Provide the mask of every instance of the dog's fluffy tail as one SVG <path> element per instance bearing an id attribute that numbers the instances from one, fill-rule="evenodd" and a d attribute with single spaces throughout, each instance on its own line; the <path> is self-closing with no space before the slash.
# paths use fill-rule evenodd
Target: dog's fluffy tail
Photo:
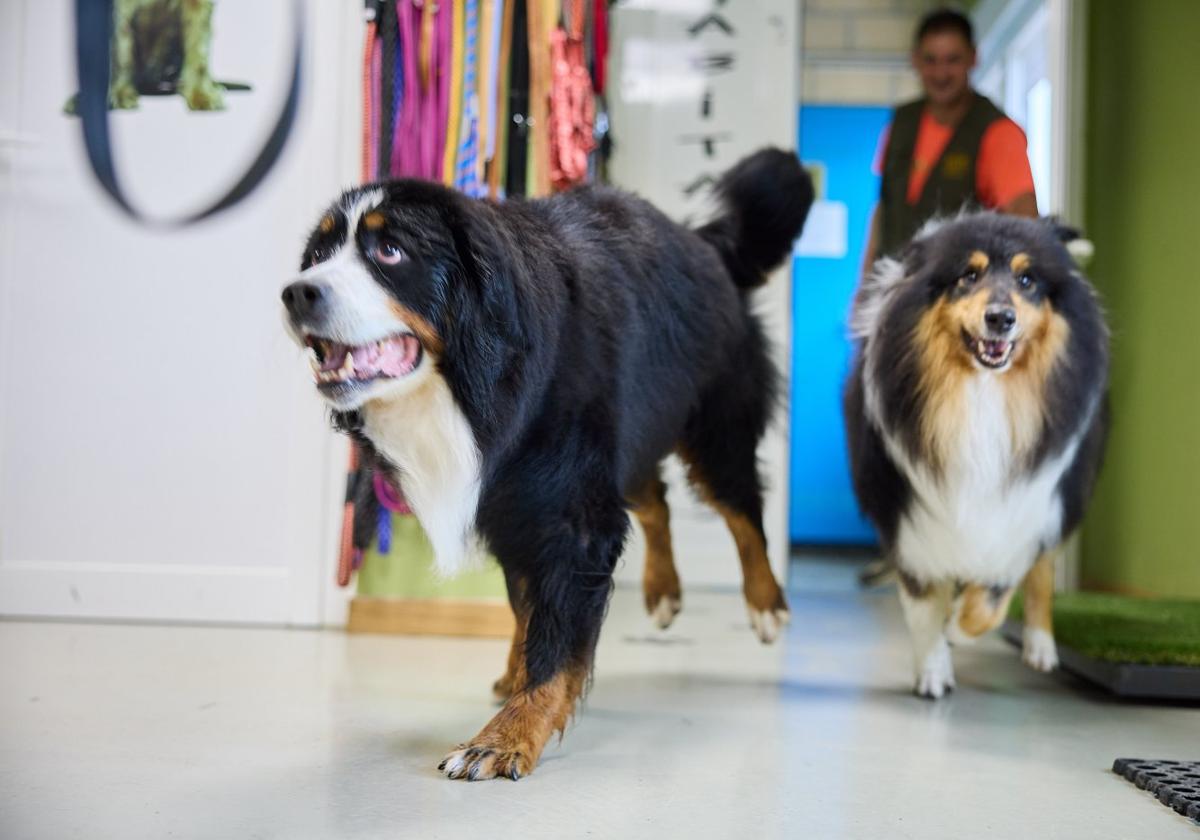
<path id="1" fill-rule="evenodd" d="M 780 265 L 791 252 L 793 242 L 800 234 L 814 199 L 814 191 L 811 179 L 794 153 L 767 147 L 743 159 L 721 177 L 713 189 L 722 207 L 717 217 L 698 229 L 697 233 L 717 248 L 736 284 L 743 289 L 762 285 L 771 271 Z"/>

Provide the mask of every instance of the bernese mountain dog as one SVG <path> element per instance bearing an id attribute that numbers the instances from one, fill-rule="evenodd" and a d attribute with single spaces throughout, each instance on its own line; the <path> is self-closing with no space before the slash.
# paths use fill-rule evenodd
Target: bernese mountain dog
<path id="1" fill-rule="evenodd" d="M 440 572 L 453 574 L 481 547 L 493 553 L 503 569 L 517 625 L 506 674 L 495 684 L 506 704 L 477 735 L 448 754 L 439 768 L 452 779 L 518 778 L 532 772 L 551 733 L 563 730 L 589 680 L 595 646 L 633 511 L 647 533 L 646 601 L 653 613 L 673 615 L 681 603 L 659 462 L 674 451 L 684 459 L 694 488 L 724 517 L 736 540 L 753 627 L 762 641 L 771 642 L 788 616 L 784 596 L 768 565 L 756 451 L 780 389 L 761 323 L 752 311 L 750 292 L 789 256 L 814 197 L 810 180 L 793 153 L 767 148 L 737 163 L 715 186 L 721 208 L 712 220 L 692 230 L 675 223 L 643 200 L 612 188 L 584 187 L 543 199 L 497 203 L 472 199 L 433 183 L 409 180 L 374 183 L 348 191 L 322 216 L 304 251 L 298 278 L 283 290 L 286 321 L 295 340 L 311 350 L 317 389 L 334 410 L 335 424 L 355 437 L 373 464 L 399 485 L 429 536 Z"/>
<path id="2" fill-rule="evenodd" d="M 1024 661 L 1043 672 L 1058 664 L 1050 617 L 1055 557 L 1082 517 L 1102 461 L 1107 425 L 1108 332 L 1095 292 L 1074 264 L 1064 241 L 1075 234 L 1049 221 L 980 213 L 926 226 L 899 259 L 880 259 L 858 290 L 851 313 L 851 330 L 860 347 L 845 393 L 844 411 L 854 488 L 863 511 L 876 525 L 886 557 L 898 571 L 900 596 L 915 656 L 915 692 L 936 699 L 955 687 L 949 645 L 970 642 L 1004 620 L 1015 588 L 1024 579 Z"/>

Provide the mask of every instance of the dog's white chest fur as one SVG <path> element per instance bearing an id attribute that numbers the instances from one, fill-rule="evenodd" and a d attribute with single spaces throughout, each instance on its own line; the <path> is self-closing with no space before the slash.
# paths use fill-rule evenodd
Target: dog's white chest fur
<path id="1" fill-rule="evenodd" d="M 414 390 L 394 399 L 371 401 L 363 409 L 365 433 L 379 451 L 400 469 L 398 479 L 403 492 L 426 532 L 433 547 L 438 571 L 445 575 L 455 574 L 470 565 L 476 554 L 474 526 L 480 491 L 480 455 L 469 423 L 459 408 L 443 378 L 435 373 Z"/>
<path id="2" fill-rule="evenodd" d="M 1014 585 L 1024 576 L 1040 551 L 1061 540 L 1062 507 L 1058 491 L 1060 480 L 1076 449 L 1077 441 L 1030 473 L 1016 466 L 1003 386 L 996 375 L 971 376 L 966 385 L 965 413 L 956 442 L 942 450 L 947 457 L 940 474 L 911 459 L 895 440 L 888 440 L 888 450 L 909 478 L 915 497 L 899 525 L 896 548 L 906 570 L 925 580 L 953 579 L 999 585 Z"/>

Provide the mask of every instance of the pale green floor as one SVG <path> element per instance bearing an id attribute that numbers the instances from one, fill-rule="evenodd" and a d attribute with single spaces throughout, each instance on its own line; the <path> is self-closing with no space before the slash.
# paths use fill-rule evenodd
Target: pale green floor
<path id="1" fill-rule="evenodd" d="M 687 593 L 679 623 L 664 635 L 650 628 L 634 591 L 617 592 L 598 654 L 595 683 L 584 710 L 561 744 L 549 747 L 537 772 L 519 782 L 450 783 L 434 770 L 445 750 L 471 734 L 492 714 L 487 692 L 505 657 L 505 642 L 346 636 L 337 632 L 0 622 L 0 839 L 195 838 L 521 837 L 674 838 L 1152 838 L 1197 837 L 1197 828 L 1108 771 L 1114 757 L 1200 758 L 1200 711 L 1125 704 L 1021 667 L 1015 652 L 995 638 L 957 654 L 959 690 L 937 705 L 910 696 L 908 648 L 894 594 L 855 592 L 852 565 L 801 568 L 791 600 L 795 619 L 782 643 L 766 649 L 752 639 L 739 597 L 728 593 Z"/>

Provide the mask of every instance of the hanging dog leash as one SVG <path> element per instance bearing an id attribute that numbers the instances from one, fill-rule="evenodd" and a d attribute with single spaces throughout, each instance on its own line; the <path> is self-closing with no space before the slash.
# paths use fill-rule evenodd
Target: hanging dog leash
<path id="1" fill-rule="evenodd" d="M 145 224 L 160 227 L 179 227 L 205 219 L 231 207 L 247 197 L 259 184 L 278 160 L 294 125 L 300 94 L 303 45 L 303 3 L 299 0 L 293 1 L 294 27 L 291 77 L 285 103 L 264 146 L 248 169 L 230 190 L 213 204 L 201 210 L 176 218 L 150 217 L 135 207 L 122 189 L 113 160 L 108 107 L 111 66 L 111 45 L 114 27 L 114 0 L 76 0 L 76 51 L 79 91 L 76 106 L 83 130 L 85 148 L 92 169 L 103 188 L 127 215 Z"/>
<path id="2" fill-rule="evenodd" d="M 553 74 L 550 111 L 551 179 L 557 190 L 585 181 L 588 173 L 588 156 L 595 146 L 594 130 L 595 110 L 592 80 L 586 65 L 584 43 L 584 24 L 585 10 L 583 0 L 570 0 L 563 8 L 564 23 L 551 34 L 552 66 Z"/>

